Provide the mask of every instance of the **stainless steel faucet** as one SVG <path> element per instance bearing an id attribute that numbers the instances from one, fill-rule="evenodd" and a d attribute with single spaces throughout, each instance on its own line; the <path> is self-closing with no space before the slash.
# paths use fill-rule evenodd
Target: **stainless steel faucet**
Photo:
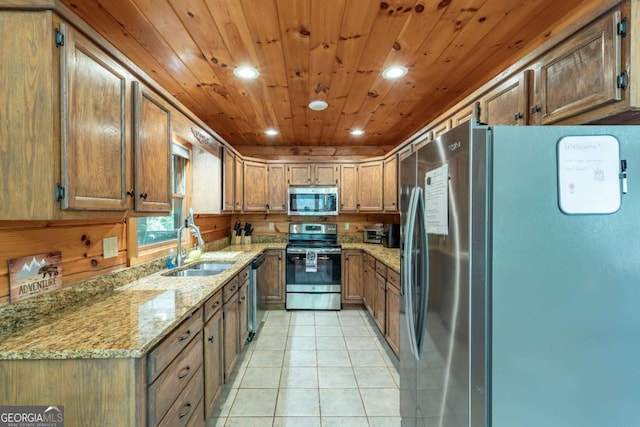
<path id="1" fill-rule="evenodd" d="M 176 267 L 182 266 L 186 257 L 186 252 L 184 255 L 182 252 L 182 230 L 190 228 L 195 232 L 198 242 L 198 246 L 201 250 L 204 245 L 204 241 L 202 237 L 198 226 L 193 223 L 193 218 L 191 214 L 190 216 L 186 218 L 184 224 L 178 229 L 177 236 L 177 242 Z"/>

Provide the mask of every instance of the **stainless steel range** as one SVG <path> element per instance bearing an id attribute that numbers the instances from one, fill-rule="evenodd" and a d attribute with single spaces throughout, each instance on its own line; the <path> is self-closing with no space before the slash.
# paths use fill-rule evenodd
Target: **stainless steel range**
<path id="1" fill-rule="evenodd" d="M 289 242 L 286 249 L 286 309 L 341 310 L 341 247 L 337 242 L 337 224 L 323 223 L 291 223 L 289 229 Z"/>

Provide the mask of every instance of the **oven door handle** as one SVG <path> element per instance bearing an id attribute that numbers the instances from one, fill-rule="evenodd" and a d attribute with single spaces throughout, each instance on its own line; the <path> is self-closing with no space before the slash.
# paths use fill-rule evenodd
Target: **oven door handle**
<path id="1" fill-rule="evenodd" d="M 341 254 L 341 249 L 339 248 L 320 248 L 316 249 L 310 249 L 316 252 L 318 254 Z M 286 254 L 306 254 L 306 253 L 308 249 L 302 248 L 290 248 L 286 249 Z"/>

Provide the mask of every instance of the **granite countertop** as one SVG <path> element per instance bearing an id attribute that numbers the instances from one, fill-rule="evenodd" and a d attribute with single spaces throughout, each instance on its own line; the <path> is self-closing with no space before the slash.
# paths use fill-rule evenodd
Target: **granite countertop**
<path id="1" fill-rule="evenodd" d="M 202 260 L 233 261 L 233 266 L 218 275 L 199 277 L 166 277 L 166 270 L 151 274 L 120 287 L 87 304 L 73 307 L 49 316 L 43 321 L 0 338 L 0 360 L 23 359 L 123 358 L 135 358 L 143 356 L 192 312 L 223 287 L 226 282 L 251 263 L 258 254 L 266 249 L 282 249 L 287 245 L 283 243 L 262 243 L 258 244 L 229 246 L 221 251 L 203 253 Z"/>
<path id="2" fill-rule="evenodd" d="M 41 321 L 0 338 L 0 360 L 35 359 L 116 358 L 135 358 L 142 357 L 190 314 L 223 287 L 225 283 L 247 266 L 261 252 L 267 249 L 284 249 L 287 243 L 257 243 L 250 245 L 238 245 L 228 246 L 221 251 L 205 252 L 201 260 L 234 262 L 230 268 L 217 275 L 201 277 L 166 277 L 167 270 L 162 270 L 122 285 L 86 304 L 77 305 L 46 317 Z M 343 249 L 360 249 L 372 255 L 396 271 L 400 271 L 400 249 L 389 249 L 379 245 L 360 243 L 342 243 Z"/>

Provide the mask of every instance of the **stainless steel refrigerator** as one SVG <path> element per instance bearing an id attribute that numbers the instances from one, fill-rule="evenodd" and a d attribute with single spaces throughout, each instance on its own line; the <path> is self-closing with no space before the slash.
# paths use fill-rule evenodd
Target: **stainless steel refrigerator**
<path id="1" fill-rule="evenodd" d="M 565 427 L 640 426 L 640 126 L 601 126 L 489 127 L 466 122 L 407 156 L 401 163 L 402 277 L 400 325 L 400 408 L 403 426 L 456 427 Z"/>

